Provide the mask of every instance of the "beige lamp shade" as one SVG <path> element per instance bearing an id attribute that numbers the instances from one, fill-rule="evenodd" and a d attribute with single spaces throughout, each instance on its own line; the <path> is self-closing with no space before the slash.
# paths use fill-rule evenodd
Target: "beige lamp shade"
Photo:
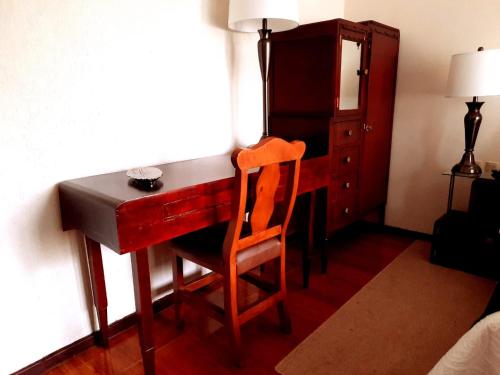
<path id="1" fill-rule="evenodd" d="M 243 32 L 255 32 L 262 28 L 262 20 L 267 18 L 267 27 L 274 32 L 288 30 L 299 26 L 298 7 L 298 0 L 230 0 L 229 9 L 228 25 L 230 29 Z"/>
<path id="2" fill-rule="evenodd" d="M 458 54 L 452 56 L 449 73 L 446 95 L 448 97 L 464 97 L 485 96 L 500 95 L 500 49 L 493 49 L 470 53 Z"/>

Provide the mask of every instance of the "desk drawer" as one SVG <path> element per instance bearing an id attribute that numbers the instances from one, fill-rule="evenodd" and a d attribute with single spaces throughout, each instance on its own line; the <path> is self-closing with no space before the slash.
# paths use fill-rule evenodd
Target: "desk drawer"
<path id="1" fill-rule="evenodd" d="M 231 205 L 232 194 L 232 190 L 221 190 L 223 191 L 218 191 L 198 194 L 183 198 L 176 201 L 166 203 L 162 205 L 162 212 L 163 220 L 166 221 L 174 220 L 180 216 L 184 216 L 197 212 L 195 211 L 208 210 L 223 206 L 227 206 Z"/>
<path id="2" fill-rule="evenodd" d="M 226 179 L 186 188 L 164 194 L 153 195 L 144 199 L 129 201 L 119 206 L 117 212 L 117 223 L 119 243 L 121 253 L 131 251 L 149 246 L 226 220 L 230 219 L 233 188 L 233 179 Z"/>

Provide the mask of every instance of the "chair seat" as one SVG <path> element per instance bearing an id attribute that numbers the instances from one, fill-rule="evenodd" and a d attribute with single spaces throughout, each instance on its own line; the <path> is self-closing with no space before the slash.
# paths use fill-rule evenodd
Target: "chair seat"
<path id="1" fill-rule="evenodd" d="M 223 274 L 224 270 L 223 254 L 222 253 L 223 243 L 228 224 L 224 223 L 197 231 L 171 240 L 170 247 L 175 254 L 218 273 Z M 238 252 L 236 256 L 237 273 L 240 275 L 260 265 L 280 256 L 281 248 L 281 241 L 276 237 L 267 240 Z"/>

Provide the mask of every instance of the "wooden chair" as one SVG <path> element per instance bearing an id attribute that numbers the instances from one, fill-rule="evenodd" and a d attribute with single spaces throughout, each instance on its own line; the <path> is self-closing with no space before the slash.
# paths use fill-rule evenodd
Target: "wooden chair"
<path id="1" fill-rule="evenodd" d="M 172 241 L 171 246 L 175 256 L 173 264 L 175 310 L 176 321 L 179 327 L 184 326 L 179 313 L 181 302 L 192 302 L 197 304 L 197 308 L 206 307 L 202 310 L 226 326 L 231 337 L 234 358 L 241 365 L 241 347 L 240 326 L 260 313 L 277 304 L 281 328 L 286 332 L 291 332 L 291 324 L 285 302 L 286 296 L 285 257 L 286 230 L 291 216 L 296 196 L 300 169 L 300 162 L 305 150 L 305 142 L 295 141 L 289 143 L 279 138 L 267 137 L 252 147 L 235 150 L 232 155 L 232 162 L 235 168 L 235 180 L 231 219 L 225 228 L 208 228 Z M 239 308 L 237 286 L 240 277 L 266 291 L 265 297 L 245 308 Z M 200 300 L 199 289 L 206 288 L 223 279 L 224 305 L 223 309 L 204 299 Z M 183 280 L 183 258 L 189 260 L 213 271 L 213 272 L 188 283 Z M 274 259 L 274 281 L 267 283 L 256 275 L 250 275 L 249 271 L 253 270 Z M 249 173 L 254 168 L 260 168 L 257 173 Z"/>

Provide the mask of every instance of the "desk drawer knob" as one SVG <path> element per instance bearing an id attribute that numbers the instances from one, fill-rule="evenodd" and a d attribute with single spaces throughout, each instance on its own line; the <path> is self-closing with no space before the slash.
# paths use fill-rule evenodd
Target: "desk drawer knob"
<path id="1" fill-rule="evenodd" d="M 345 136 L 347 137 L 351 137 L 353 134 L 353 130 L 351 129 L 347 129 L 349 130 L 345 130 Z"/>
<path id="2" fill-rule="evenodd" d="M 346 207 L 345 209 L 344 207 L 343 214 L 347 216 L 348 214 L 349 216 L 350 212 L 349 208 Z"/>
<path id="3" fill-rule="evenodd" d="M 347 156 L 343 159 L 345 164 L 347 164 L 351 163 L 351 157 L 349 156 Z"/>
<path id="4" fill-rule="evenodd" d="M 349 189 L 350 187 L 350 182 L 346 182 L 343 184 L 343 188 L 345 189 Z"/>

